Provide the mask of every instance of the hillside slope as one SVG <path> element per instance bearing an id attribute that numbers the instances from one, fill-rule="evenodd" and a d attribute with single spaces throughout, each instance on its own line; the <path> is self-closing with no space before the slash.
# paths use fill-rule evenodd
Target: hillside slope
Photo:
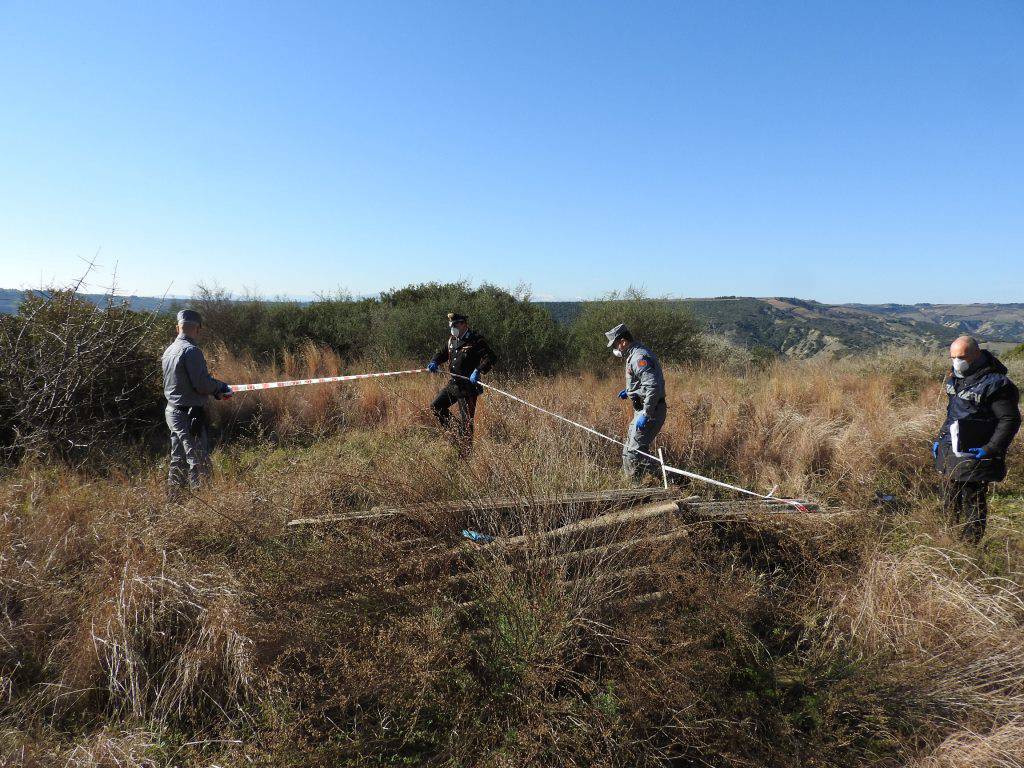
<path id="1" fill-rule="evenodd" d="M 956 333 L 972 333 L 987 341 L 1024 342 L 1024 305 L 1013 304 L 945 305 L 873 305 L 857 304 L 835 305 L 793 298 L 718 297 L 678 300 L 690 308 L 707 331 L 748 349 L 760 348 L 791 357 L 801 358 L 863 351 L 891 345 L 930 349 L 944 346 Z M 570 324 L 582 309 L 583 302 L 544 302 L 559 323 Z"/>
<path id="2" fill-rule="evenodd" d="M 1001 304 L 983 303 L 979 304 L 921 304 L 909 305 L 893 304 L 871 305 L 850 304 L 846 306 L 892 317 L 937 323 L 964 333 L 969 333 L 1006 341 L 1024 341 L 1024 303 Z"/>
<path id="3" fill-rule="evenodd" d="M 811 357 L 823 354 L 837 354 L 875 349 L 887 345 L 930 348 L 940 347 L 949 342 L 951 330 L 943 325 L 925 320 L 886 316 L 863 308 L 838 306 L 791 298 L 737 298 L 729 299 L 692 300 L 687 302 L 708 331 L 722 335 L 747 348 L 762 347 L 792 357 Z"/>

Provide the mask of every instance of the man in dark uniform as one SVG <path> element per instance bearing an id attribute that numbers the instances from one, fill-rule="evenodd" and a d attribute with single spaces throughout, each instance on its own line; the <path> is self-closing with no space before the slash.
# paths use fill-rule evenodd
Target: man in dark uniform
<path id="1" fill-rule="evenodd" d="M 976 340 L 969 336 L 960 336 L 950 347 L 951 368 L 945 386 L 948 397 L 947 417 L 932 448 L 936 467 L 943 477 L 943 507 L 949 523 L 969 542 L 979 543 L 984 533 L 987 517 L 987 483 L 1002 481 L 1006 475 L 1005 454 L 1021 424 L 1018 389 L 1007 376 L 1007 368 L 989 351 L 980 349 Z"/>
<path id="2" fill-rule="evenodd" d="M 168 481 L 170 498 L 178 498 L 186 487 L 197 488 L 209 474 L 206 404 L 211 396 L 218 399 L 231 397 L 230 386 L 210 376 L 205 358 L 197 343 L 202 329 L 202 319 L 197 311 L 186 309 L 177 314 L 178 335 L 161 357 L 166 401 L 165 417 L 170 433 L 171 451 Z"/>
<path id="3" fill-rule="evenodd" d="M 446 344 L 433 356 L 427 367 L 432 373 L 438 371 L 441 365 L 447 362 L 451 378 L 438 394 L 432 403 L 431 408 L 444 428 L 449 428 L 451 416 L 450 409 L 453 405 L 458 405 L 459 417 L 457 433 L 464 448 L 468 448 L 472 441 L 476 399 L 483 389 L 478 383 L 480 375 L 488 372 L 496 362 L 496 358 L 483 336 L 468 328 L 468 317 L 457 313 L 448 313 L 450 334 Z"/>

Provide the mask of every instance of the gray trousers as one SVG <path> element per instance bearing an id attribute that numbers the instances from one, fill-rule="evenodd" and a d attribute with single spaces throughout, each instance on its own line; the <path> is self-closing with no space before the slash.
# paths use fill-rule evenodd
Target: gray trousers
<path id="1" fill-rule="evenodd" d="M 209 476 L 210 468 L 206 423 L 194 432 L 190 429 L 190 418 L 188 413 L 168 405 L 165 409 L 165 417 L 170 433 L 171 448 L 168 484 L 173 490 L 190 486 L 195 489 Z"/>
<path id="2" fill-rule="evenodd" d="M 663 401 L 654 410 L 643 429 L 638 429 L 636 425 L 636 418 L 640 416 L 638 411 L 631 423 L 627 433 L 622 453 L 622 460 L 623 472 L 634 479 L 640 479 L 645 472 L 658 473 L 661 465 L 656 461 L 640 455 L 636 451 L 650 453 L 652 443 L 664 425 L 667 415 L 667 404 Z"/>

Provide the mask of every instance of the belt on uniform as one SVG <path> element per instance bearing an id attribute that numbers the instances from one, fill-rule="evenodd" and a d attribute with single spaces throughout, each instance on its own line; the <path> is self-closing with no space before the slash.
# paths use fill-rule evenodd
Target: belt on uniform
<path id="1" fill-rule="evenodd" d="M 643 402 L 641 397 L 635 395 L 631 395 L 630 398 L 633 404 L 635 410 L 643 410 Z M 667 405 L 666 397 L 662 397 L 655 405 L 654 407 L 658 407 L 662 405 Z"/>

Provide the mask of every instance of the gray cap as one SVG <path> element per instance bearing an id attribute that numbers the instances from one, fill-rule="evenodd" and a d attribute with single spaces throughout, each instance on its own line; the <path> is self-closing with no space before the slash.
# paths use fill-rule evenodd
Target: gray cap
<path id="1" fill-rule="evenodd" d="M 202 317 L 197 311 L 189 309 L 182 309 L 177 314 L 177 322 L 180 324 L 189 323 L 196 324 L 200 326 L 202 325 Z"/>
<path id="2" fill-rule="evenodd" d="M 631 333 L 625 324 L 620 323 L 609 331 L 604 334 L 608 339 L 607 347 L 611 348 L 621 336 Z"/>

